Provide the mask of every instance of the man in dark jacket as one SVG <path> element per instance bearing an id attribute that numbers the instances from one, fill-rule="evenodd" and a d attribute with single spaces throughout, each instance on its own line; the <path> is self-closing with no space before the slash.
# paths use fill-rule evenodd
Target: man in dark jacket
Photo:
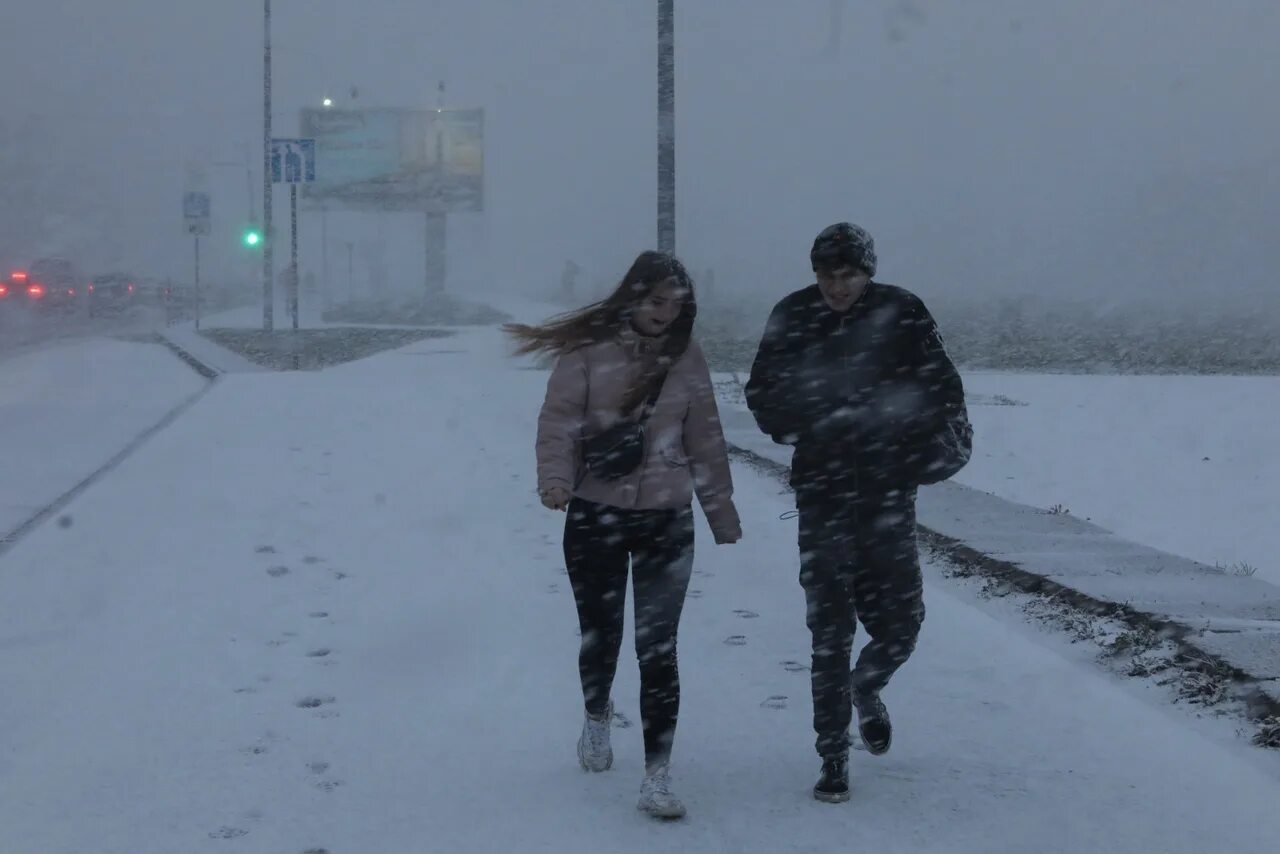
<path id="1" fill-rule="evenodd" d="M 804 590 L 813 645 L 812 687 L 817 748 L 824 765 L 813 795 L 821 801 L 847 801 L 849 730 L 856 707 L 860 735 L 868 751 L 877 756 L 889 750 L 893 730 L 879 692 L 912 653 L 924 615 L 921 574 L 916 543 L 916 487 L 948 478 L 967 462 L 972 446 L 962 381 L 946 352 L 934 321 L 920 299 L 902 288 L 873 281 L 877 261 L 872 237 L 857 226 L 841 222 L 822 231 L 812 247 L 811 261 L 818 283 L 786 296 L 772 312 L 746 387 L 747 402 L 761 429 L 776 441 L 794 447 L 791 478 L 799 513 L 800 580 Z M 851 672 L 850 665 L 856 621 L 861 621 L 870 638 Z"/>

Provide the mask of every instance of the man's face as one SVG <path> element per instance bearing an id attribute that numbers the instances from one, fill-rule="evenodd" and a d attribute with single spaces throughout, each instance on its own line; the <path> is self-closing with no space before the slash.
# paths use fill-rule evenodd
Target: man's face
<path id="1" fill-rule="evenodd" d="M 817 282 L 826 303 L 834 311 L 841 313 L 848 311 L 858 299 L 871 281 L 871 276 L 861 269 L 849 266 L 838 268 L 816 270 Z"/>

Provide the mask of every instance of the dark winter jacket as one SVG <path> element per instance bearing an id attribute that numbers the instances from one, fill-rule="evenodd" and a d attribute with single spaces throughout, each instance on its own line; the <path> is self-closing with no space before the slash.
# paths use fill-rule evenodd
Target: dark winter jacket
<path id="1" fill-rule="evenodd" d="M 962 380 L 947 354 L 934 321 L 921 300 L 907 290 L 873 281 L 851 309 L 841 315 L 828 307 L 816 284 L 796 292 L 781 300 L 771 314 L 746 387 L 747 402 L 760 428 L 777 442 L 795 446 L 791 482 L 798 488 L 837 484 L 845 491 L 876 492 L 911 488 L 953 475 L 969 458 L 972 432 L 968 422 Z"/>

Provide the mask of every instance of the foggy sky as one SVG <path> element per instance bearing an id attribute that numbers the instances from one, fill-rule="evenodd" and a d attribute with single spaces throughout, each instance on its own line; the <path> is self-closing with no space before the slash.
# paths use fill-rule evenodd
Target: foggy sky
<path id="1" fill-rule="evenodd" d="M 808 282 L 807 248 L 815 232 L 830 222 L 847 218 L 869 227 L 881 246 L 882 277 L 933 294 L 1025 292 L 1123 297 L 1169 295 L 1255 300 L 1269 294 L 1280 251 L 1271 233 L 1280 217 L 1280 126 L 1273 93 L 1280 90 L 1280 5 L 1271 0 L 1110 0 L 1033 4 L 1017 0 L 847 0 L 837 52 L 832 52 L 830 0 L 677 0 L 679 251 L 695 272 L 714 266 L 719 288 L 769 298 Z M 361 105 L 434 105 L 436 80 L 448 80 L 448 105 L 487 109 L 487 213 L 451 218 L 451 289 L 552 288 L 567 257 L 583 265 L 587 279 L 616 279 L 634 254 L 655 242 L 655 5 L 647 0 L 275 0 L 275 135 L 295 133 L 299 108 L 359 86 Z M 248 146 L 261 182 L 261 3 L 256 0 L 2 0 L 7 35 L 0 73 L 6 82 L 0 152 L 22 126 L 41 139 L 48 184 L 83 203 L 90 214 L 44 220 L 39 251 L 78 257 L 87 265 L 187 276 L 190 244 L 180 233 L 179 203 L 189 162 L 238 161 Z M 248 269 L 235 241 L 248 206 L 243 168 L 206 166 L 217 228 L 208 253 L 215 275 L 236 275 Z M 382 236 L 394 276 L 412 286 L 421 278 L 420 225 L 411 217 L 334 216 L 334 241 Z M 319 268 L 315 222 L 304 222 L 304 263 Z M 35 252 L 0 235 L 0 261 L 18 262 Z"/>

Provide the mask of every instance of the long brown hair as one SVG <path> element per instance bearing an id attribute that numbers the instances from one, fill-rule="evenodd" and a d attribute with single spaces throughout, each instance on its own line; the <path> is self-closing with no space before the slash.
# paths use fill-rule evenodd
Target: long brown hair
<path id="1" fill-rule="evenodd" d="M 673 278 L 685 293 L 680 314 L 664 334 L 662 346 L 655 359 L 647 360 L 633 386 L 625 396 L 621 408 L 624 413 L 632 412 L 652 391 L 659 377 L 682 356 L 688 347 L 697 310 L 693 282 L 682 263 L 669 253 L 645 251 L 638 256 L 616 289 L 604 300 L 557 316 L 540 325 L 508 324 L 502 328 L 516 341 L 516 354 L 540 354 L 553 357 L 563 355 L 588 345 L 613 339 L 629 324 L 631 314 L 658 286 Z"/>

